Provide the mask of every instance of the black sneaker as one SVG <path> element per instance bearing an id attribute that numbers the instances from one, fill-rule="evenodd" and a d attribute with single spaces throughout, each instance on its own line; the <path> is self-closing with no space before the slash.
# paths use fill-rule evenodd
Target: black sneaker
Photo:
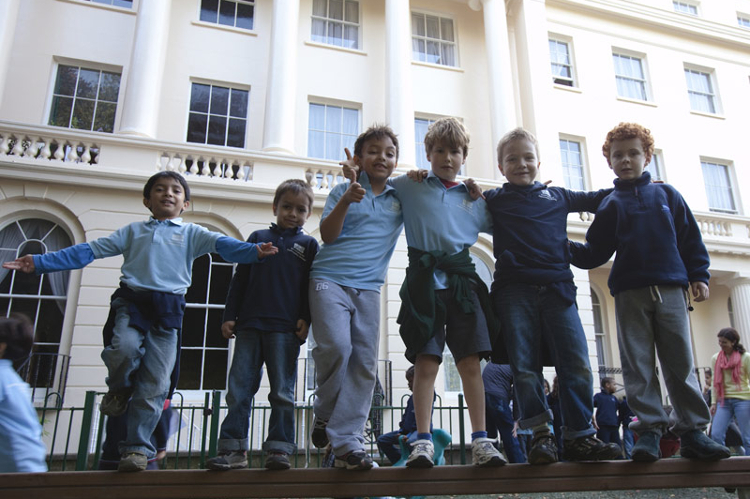
<path id="1" fill-rule="evenodd" d="M 661 457 L 660 446 L 661 435 L 659 433 L 652 431 L 645 431 L 640 434 L 631 452 L 632 461 L 643 462 L 652 462 L 656 461 Z"/>
<path id="2" fill-rule="evenodd" d="M 126 412 L 130 398 L 132 394 L 132 389 L 128 389 L 114 392 L 109 391 L 104 395 L 100 403 L 100 411 L 105 415 L 114 417 L 122 415 Z"/>
<path id="3" fill-rule="evenodd" d="M 554 463 L 558 461 L 558 451 L 554 436 L 549 432 L 537 432 L 533 437 L 527 459 L 529 464 L 537 465 Z"/>
<path id="4" fill-rule="evenodd" d="M 314 421 L 313 428 L 311 435 L 311 440 L 313 445 L 317 448 L 324 448 L 329 442 L 326 431 L 328 421 L 320 419 L 316 417 Z"/>
<path id="5" fill-rule="evenodd" d="M 614 443 L 606 443 L 592 436 L 581 437 L 573 440 L 565 440 L 564 447 L 563 458 L 568 461 L 591 461 L 612 460 L 621 458 L 622 454 L 622 450 L 620 446 Z"/>
<path id="6" fill-rule="evenodd" d="M 364 450 L 354 451 L 348 453 L 341 457 L 335 456 L 334 467 L 339 468 L 344 468 L 348 470 L 368 470 L 374 467 L 372 459 L 368 456 Z"/>
<path id="7" fill-rule="evenodd" d="M 269 451 L 266 456 L 265 467 L 266 469 L 275 470 L 283 470 L 290 469 L 291 465 L 288 456 L 288 454 L 282 451 Z"/>
<path id="8" fill-rule="evenodd" d="M 701 431 L 696 429 L 679 436 L 681 445 L 680 452 L 681 456 L 687 458 L 708 461 L 714 461 L 731 457 L 731 453 L 728 448 L 714 441 Z"/>
<path id="9" fill-rule="evenodd" d="M 226 452 L 223 452 L 216 456 L 207 460 L 206 467 L 211 470 L 220 471 L 225 471 L 233 469 L 239 469 L 246 468 L 248 465 L 247 456 L 245 451 L 230 451 Z"/>

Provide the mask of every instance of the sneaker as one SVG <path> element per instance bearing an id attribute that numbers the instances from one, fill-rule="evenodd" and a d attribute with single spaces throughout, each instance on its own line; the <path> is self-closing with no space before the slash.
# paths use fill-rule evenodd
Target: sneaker
<path id="1" fill-rule="evenodd" d="M 208 459 L 206 463 L 206 467 L 211 470 L 220 471 L 225 471 L 233 469 L 239 469 L 246 468 L 248 465 L 247 456 L 245 451 L 224 451 L 215 457 Z"/>
<path id="2" fill-rule="evenodd" d="M 614 443 L 606 443 L 592 436 L 581 437 L 573 440 L 565 440 L 564 447 L 563 458 L 568 461 L 590 461 L 613 460 L 622 457 L 622 450 L 620 446 Z"/>
<path id="3" fill-rule="evenodd" d="M 123 472 L 129 472 L 142 471 L 146 469 L 148 464 L 148 460 L 146 455 L 138 452 L 129 452 L 122 455 L 118 467 L 118 471 Z"/>
<path id="4" fill-rule="evenodd" d="M 406 462 L 406 467 L 419 468 L 429 468 L 434 466 L 433 455 L 434 457 L 434 446 L 432 441 L 424 439 L 425 440 L 416 440 L 412 445 L 412 450 Z"/>
<path id="5" fill-rule="evenodd" d="M 290 468 L 291 466 L 287 453 L 282 451 L 269 451 L 266 456 L 265 467 L 266 469 L 275 470 L 285 470 Z"/>
<path id="6" fill-rule="evenodd" d="M 311 440 L 313 445 L 317 448 L 323 448 L 328 445 L 329 441 L 326 431 L 328 421 L 320 419 L 316 417 L 314 421 L 313 428 L 311 435 Z"/>
<path id="7" fill-rule="evenodd" d="M 125 413 L 127 409 L 129 400 L 132 394 L 132 390 L 122 390 L 117 392 L 109 391 L 103 396 L 100 405 L 100 411 L 104 414 L 112 417 L 119 416 Z"/>
<path id="8" fill-rule="evenodd" d="M 652 431 L 645 431 L 639 435 L 637 440 L 631 452 L 631 457 L 633 461 L 642 462 L 652 462 L 656 461 L 661 457 L 660 446 L 661 435 L 659 433 Z"/>
<path id="9" fill-rule="evenodd" d="M 373 466 L 373 460 L 368 456 L 364 450 L 350 452 L 341 457 L 335 456 L 334 467 L 339 468 L 344 468 L 348 470 L 370 470 Z"/>
<path id="10" fill-rule="evenodd" d="M 507 461 L 503 455 L 497 450 L 493 444 L 493 440 L 488 438 L 477 438 L 472 443 L 472 461 L 473 465 L 481 467 L 498 467 L 507 464 Z"/>
<path id="11" fill-rule="evenodd" d="M 703 432 L 697 429 L 688 432 L 680 436 L 681 446 L 680 452 L 682 457 L 693 459 L 708 461 L 712 461 L 729 458 L 731 454 L 730 450 L 726 447 L 712 440 Z"/>
<path id="12" fill-rule="evenodd" d="M 551 432 L 537 432 L 533 437 L 527 459 L 529 464 L 537 465 L 554 463 L 558 461 L 558 451 L 555 439 Z"/>

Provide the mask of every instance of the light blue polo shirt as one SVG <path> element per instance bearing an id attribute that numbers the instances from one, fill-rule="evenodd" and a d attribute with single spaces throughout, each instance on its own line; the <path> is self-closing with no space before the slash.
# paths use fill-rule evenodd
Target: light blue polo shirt
<path id="1" fill-rule="evenodd" d="M 395 194 L 395 190 L 387 185 L 381 194 L 374 197 L 367 174 L 361 173 L 359 182 L 367 193 L 360 203 L 350 203 L 341 232 L 336 240 L 329 244 L 323 244 L 314 260 L 310 277 L 329 280 L 342 286 L 379 291 L 384 281 L 390 259 L 403 226 L 401 204 Z M 327 217 L 349 187 L 350 183 L 346 182 L 333 187 L 327 199 L 321 220 Z"/>
<path id="2" fill-rule="evenodd" d="M 492 220 L 484 199 L 473 200 L 469 194 L 466 186 L 462 182 L 452 188 L 446 188 L 438 177 L 431 170 L 428 175 L 421 183 L 414 181 L 403 175 L 388 181 L 395 189 L 402 205 L 405 230 L 408 246 L 425 251 L 443 251 L 452 255 L 460 252 L 476 243 L 480 232 L 492 233 Z M 441 271 L 435 270 L 436 289 L 447 289 L 446 275 Z"/>
<path id="3" fill-rule="evenodd" d="M 107 237 L 97 239 L 88 243 L 96 258 L 103 258 L 122 254 L 124 258 L 121 281 L 131 289 L 167 292 L 177 294 L 185 294 L 191 283 L 192 266 L 195 259 L 207 253 L 216 251 L 216 241 L 224 235 L 209 231 L 204 227 L 190 223 L 183 223 L 181 218 L 158 221 L 152 217 L 147 221 L 133 223 L 119 229 Z"/>

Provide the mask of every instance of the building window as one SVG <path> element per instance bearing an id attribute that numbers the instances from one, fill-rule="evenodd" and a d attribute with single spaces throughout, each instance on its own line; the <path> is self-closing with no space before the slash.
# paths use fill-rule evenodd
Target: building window
<path id="1" fill-rule="evenodd" d="M 453 20 L 425 14 L 412 12 L 412 44 L 414 60 L 453 67 L 457 66 L 456 57 L 456 45 Z"/>
<path id="2" fill-rule="evenodd" d="M 700 71 L 686 68 L 685 73 L 690 101 L 691 107 L 693 111 L 715 114 L 716 110 L 715 96 L 712 83 L 712 78 L 710 73 Z"/>
<path id="3" fill-rule="evenodd" d="M 590 289 L 594 326 L 596 350 L 598 369 L 601 377 L 605 376 L 605 370 L 608 365 L 608 361 L 606 353 L 606 337 L 603 322 L 603 318 L 601 302 L 597 293 L 591 287 Z"/>
<path id="4" fill-rule="evenodd" d="M 583 162 L 582 151 L 580 142 L 564 139 L 560 139 L 560 145 L 561 157 L 563 169 L 563 173 L 565 184 L 568 189 L 579 190 L 585 190 L 585 185 L 583 173 Z"/>
<path id="5" fill-rule="evenodd" d="M 96 3 L 131 9 L 133 5 L 133 0 L 87 0 L 93 2 L 91 3 Z"/>
<path id="6" fill-rule="evenodd" d="M 733 188 L 728 165 L 705 161 L 701 161 L 705 187 L 710 211 L 736 214 L 737 210 L 734 198 Z"/>
<path id="7" fill-rule="evenodd" d="M 179 389 L 186 390 L 225 390 L 228 371 L 229 348 L 228 341 L 220 334 L 226 297 L 233 271 L 233 264 L 226 262 L 217 254 L 211 253 L 194 260 L 192 274 L 192 283 L 186 294 L 186 306 L 182 330 Z"/>
<path id="8" fill-rule="evenodd" d="M 675 12 L 678 12 L 696 16 L 698 15 L 698 10 L 697 5 L 691 3 L 674 0 L 673 5 Z"/>
<path id="9" fill-rule="evenodd" d="M 59 65 L 53 92 L 52 103 L 48 125 L 61 127 L 113 133 L 121 75 L 117 73 L 75 66 Z"/>
<path id="10" fill-rule="evenodd" d="M 190 107 L 187 136 L 187 142 L 244 148 L 245 140 L 249 91 L 207 84 L 192 83 Z"/>
<path id="11" fill-rule="evenodd" d="M 571 87 L 575 86 L 573 75 L 572 60 L 570 50 L 570 45 L 566 42 L 549 38 L 549 45 L 551 65 L 552 77 L 554 83 Z"/>
<path id="12" fill-rule="evenodd" d="M 332 105 L 309 103 L 308 152 L 308 157 L 320 158 L 334 160 L 340 160 L 344 155 L 344 148 L 348 147 L 352 152 L 356 138 L 359 133 L 359 111 L 356 109 Z"/>
<path id="13" fill-rule="evenodd" d="M 644 73 L 641 59 L 637 57 L 615 53 L 613 56 L 618 95 L 621 97 L 646 101 L 647 99 L 646 79 Z"/>
<path id="14" fill-rule="evenodd" d="M 737 18 L 738 24 L 741 27 L 746 28 L 750 28 L 750 16 L 740 15 L 738 14 Z"/>
<path id="15" fill-rule="evenodd" d="M 201 0 L 200 16 L 200 20 L 205 22 L 244 29 L 252 30 L 254 22 L 254 0 Z"/>
<path id="16" fill-rule="evenodd" d="M 663 164 L 661 153 L 655 151 L 652 156 L 650 164 L 648 166 L 652 179 L 652 181 L 665 181 L 665 178 Z"/>
<path id="17" fill-rule="evenodd" d="M 55 383 L 55 378 L 59 371 L 66 363 L 60 359 L 59 351 L 68 290 L 69 271 L 57 272 L 38 275 L 9 270 L 0 267 L 0 316 L 7 317 L 12 313 L 22 314 L 29 318 L 34 328 L 34 344 L 26 378 L 32 387 L 52 387 Z M 0 231 L 0 260 L 5 261 L 12 260 L 28 254 L 44 254 L 71 246 L 71 240 L 65 231 L 57 224 L 44 219 L 20 219 L 6 226 Z"/>
<path id="18" fill-rule="evenodd" d="M 312 41 L 354 49 L 359 49 L 359 2 L 352 0 L 313 0 L 312 31 L 311 35 Z"/>
<path id="19" fill-rule="evenodd" d="M 424 138 L 429 128 L 436 120 L 425 118 L 415 118 L 415 140 L 416 162 L 417 168 L 430 170 L 431 166 L 427 159 L 424 142 Z"/>

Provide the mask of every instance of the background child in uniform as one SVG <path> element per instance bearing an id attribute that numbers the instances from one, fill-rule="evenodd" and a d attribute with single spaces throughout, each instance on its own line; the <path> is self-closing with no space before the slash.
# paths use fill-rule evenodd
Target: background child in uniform
<path id="1" fill-rule="evenodd" d="M 252 265 L 244 264 L 238 266 L 229 288 L 221 331 L 225 339 L 235 338 L 234 354 L 229 375 L 227 399 L 228 413 L 221 425 L 218 447 L 219 455 L 207 461 L 207 468 L 215 470 L 227 470 L 247 467 L 247 458 L 249 422 L 253 399 L 260 385 L 264 363 L 270 383 L 269 401 L 271 406 L 268 435 L 263 445 L 265 453 L 265 467 L 269 469 L 288 469 L 291 465 L 288 457 L 296 451 L 294 413 L 294 391 L 300 345 L 306 340 L 310 323 L 308 300 L 309 271 L 318 248 L 317 240 L 301 231 L 312 211 L 314 196 L 311 187 L 303 180 L 293 179 L 281 183 L 276 190 L 272 209 L 277 221 L 270 228 L 253 232 L 247 242 L 270 241 L 280 252 L 268 261 Z"/>
<path id="2" fill-rule="evenodd" d="M 572 263 L 582 268 L 594 268 L 604 263 L 616 252 L 608 283 L 615 300 L 619 349 L 629 404 L 638 419 L 630 426 L 639 437 L 632 451 L 632 459 L 638 461 L 654 461 L 660 458 L 659 440 L 669 429 L 680 437 L 682 457 L 706 460 L 729 458 L 730 450 L 706 437 L 704 431 L 710 420 L 709 410 L 703 398 L 694 370 L 688 313 L 689 303 L 688 288 L 698 303 L 709 297 L 709 256 L 702 239 L 700 229 L 682 196 L 670 184 L 652 183 L 649 171 L 644 171 L 653 154 L 654 142 L 649 130 L 638 124 L 621 123 L 608 132 L 602 151 L 610 167 L 617 176 L 614 192 L 602 202 L 586 235 L 587 244 L 571 243 Z M 674 409 L 670 415 L 665 411 L 657 377 L 655 349 L 659 356 L 661 371 Z"/>
<path id="3" fill-rule="evenodd" d="M 43 255 L 26 255 L 13 261 L 3 263 L 4 268 L 37 274 L 81 268 L 98 258 L 120 255 L 124 257 L 119 289 L 112 296 L 110 315 L 106 329 L 112 324 L 112 330 L 104 334 L 112 339 L 101 354 L 108 371 L 107 384 L 110 391 L 102 398 L 100 409 L 107 416 L 116 416 L 128 411 L 127 439 L 120 446 L 121 457 L 118 471 L 143 471 L 156 452 L 151 442 L 151 436 L 159 420 L 168 391 L 179 350 L 179 337 L 185 304 L 185 294 L 191 282 L 193 260 L 204 254 L 217 251 L 227 262 L 252 263 L 278 252 L 271 243 L 255 244 L 241 242 L 191 223 L 184 223 L 179 216 L 190 204 L 190 192 L 186 181 L 178 172 L 162 171 L 149 178 L 143 189 L 143 205 L 153 213 L 148 221 L 129 224 L 108 236 Z"/>
<path id="4" fill-rule="evenodd" d="M 614 394 L 616 391 L 616 387 L 614 379 L 609 377 L 601 378 L 601 391 L 593 396 L 593 404 L 596 411 L 594 415 L 594 419 L 597 432 L 597 437 L 604 442 L 611 443 L 615 443 L 621 446 L 621 441 L 619 433 L 619 429 L 618 410 L 619 402 Z"/>

